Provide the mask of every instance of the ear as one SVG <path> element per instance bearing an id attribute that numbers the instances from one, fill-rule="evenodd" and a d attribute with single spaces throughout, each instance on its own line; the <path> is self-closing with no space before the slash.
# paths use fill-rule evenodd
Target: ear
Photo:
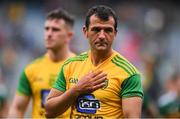
<path id="1" fill-rule="evenodd" d="M 68 36 L 67 42 L 69 43 L 72 39 L 74 35 L 74 32 L 72 30 L 67 32 L 69 33 L 67 34 Z"/>
<path id="2" fill-rule="evenodd" d="M 87 30 L 88 30 L 86 26 L 83 26 L 83 32 L 86 38 L 88 37 Z"/>
<path id="3" fill-rule="evenodd" d="M 73 31 L 69 31 L 68 34 L 69 37 L 72 38 L 74 34 L 74 32 Z"/>
<path id="4" fill-rule="evenodd" d="M 114 34 L 115 36 L 116 37 L 118 31 L 116 29 Z"/>

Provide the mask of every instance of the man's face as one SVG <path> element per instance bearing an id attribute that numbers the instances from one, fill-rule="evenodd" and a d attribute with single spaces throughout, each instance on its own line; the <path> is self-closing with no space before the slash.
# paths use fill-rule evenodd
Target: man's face
<path id="1" fill-rule="evenodd" d="M 55 50 L 60 49 L 66 44 L 68 43 L 70 38 L 71 38 L 72 32 L 71 32 L 63 19 L 49 19 L 47 20 L 46 20 L 45 24 L 44 33 L 45 41 L 45 45 L 47 49 L 51 49 Z"/>
<path id="2" fill-rule="evenodd" d="M 94 15 L 93 14 L 90 18 L 90 22 L 88 30 L 85 26 L 83 30 L 85 35 L 89 41 L 91 49 L 91 50 L 100 51 L 109 51 L 111 49 L 112 43 L 115 37 L 117 32 L 116 31 L 114 27 L 115 22 L 113 18 L 114 17 L 109 17 L 109 20 L 107 21 L 103 21 Z"/>

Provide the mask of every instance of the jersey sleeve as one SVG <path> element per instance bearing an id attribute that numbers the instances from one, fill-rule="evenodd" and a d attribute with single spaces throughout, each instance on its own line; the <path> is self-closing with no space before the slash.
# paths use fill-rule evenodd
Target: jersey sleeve
<path id="1" fill-rule="evenodd" d="M 124 98 L 129 97 L 133 97 L 137 96 L 143 98 L 143 92 L 141 82 L 140 75 L 138 74 L 136 74 L 134 75 L 129 78 L 124 80 L 121 86 L 122 88 L 121 93 L 121 97 Z"/>
<path id="2" fill-rule="evenodd" d="M 66 83 L 64 75 L 64 66 L 62 66 L 62 67 L 56 81 L 53 86 L 53 88 L 54 88 L 63 92 L 67 91 L 66 90 Z"/>
<path id="3" fill-rule="evenodd" d="M 18 85 L 17 92 L 18 93 L 22 95 L 30 96 L 32 93 L 32 92 L 29 81 L 26 75 L 25 71 L 23 71 L 20 77 L 20 80 Z"/>

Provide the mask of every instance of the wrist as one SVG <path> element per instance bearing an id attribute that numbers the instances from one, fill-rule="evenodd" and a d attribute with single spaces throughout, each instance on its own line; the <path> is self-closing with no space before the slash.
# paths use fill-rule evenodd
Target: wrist
<path id="1" fill-rule="evenodd" d="M 77 97 L 81 94 L 81 92 L 78 86 L 76 85 L 74 85 L 71 89 L 74 96 Z"/>

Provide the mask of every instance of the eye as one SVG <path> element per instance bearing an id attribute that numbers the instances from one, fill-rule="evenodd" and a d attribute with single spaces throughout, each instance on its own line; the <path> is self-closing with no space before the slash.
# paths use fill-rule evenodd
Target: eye
<path id="1" fill-rule="evenodd" d="M 100 29 L 102 28 L 94 27 L 90 30 L 96 32 L 100 32 L 102 30 Z"/>
<path id="2" fill-rule="evenodd" d="M 106 28 L 103 30 L 107 33 L 113 32 L 113 29 L 111 28 Z"/>
<path id="3" fill-rule="evenodd" d="M 53 27 L 52 30 L 52 31 L 56 31 L 54 32 L 59 31 L 61 30 L 58 28 Z"/>
<path id="4" fill-rule="evenodd" d="M 43 28 L 47 31 L 48 29 L 49 31 L 49 27 L 48 27 Z"/>

